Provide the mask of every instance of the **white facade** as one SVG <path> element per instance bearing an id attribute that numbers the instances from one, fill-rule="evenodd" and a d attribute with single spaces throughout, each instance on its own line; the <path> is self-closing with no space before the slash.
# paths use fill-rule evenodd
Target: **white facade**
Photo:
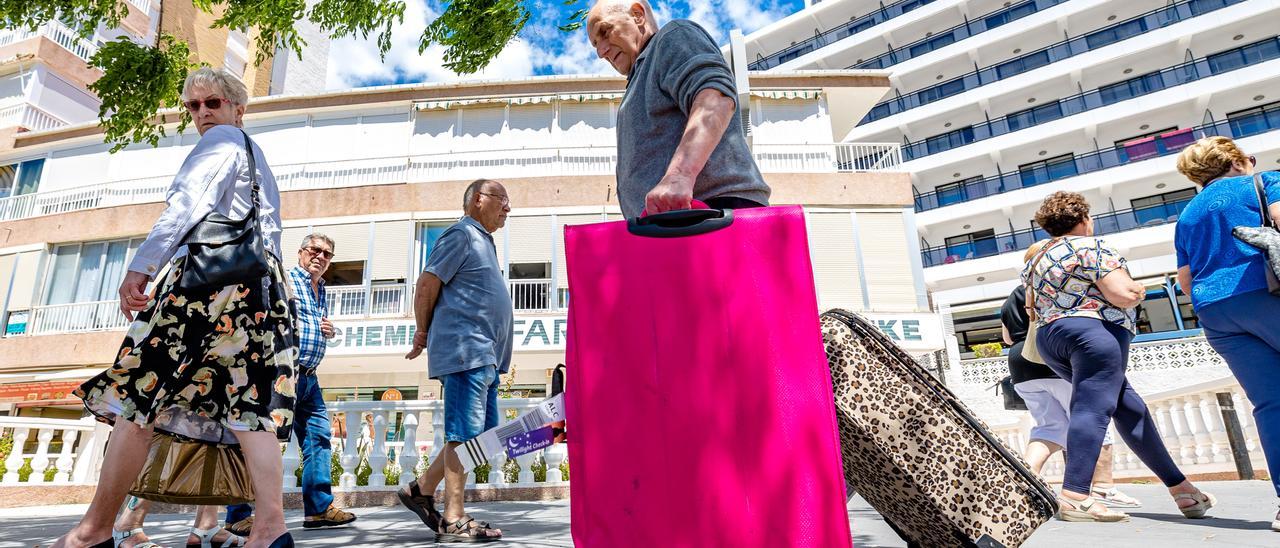
<path id="1" fill-rule="evenodd" d="M 1099 0 L 907 0 L 881 4 L 862 0 L 824 0 L 745 38 L 754 69 L 775 72 L 824 68 L 876 68 L 890 71 L 893 90 L 844 140 L 903 143 L 904 166 L 912 175 L 924 274 L 934 303 L 952 308 L 962 356 L 975 344 L 999 341 L 999 325 L 994 312 L 1016 284 L 1023 250 L 1044 233 L 1033 232 L 1032 217 L 1044 197 L 1057 190 L 1080 191 L 1090 202 L 1100 231 L 1130 259 L 1134 275 L 1149 286 L 1148 300 L 1143 306 L 1143 339 L 1192 334 L 1197 327 L 1190 306 L 1167 281 L 1175 273 L 1172 239 L 1177 214 L 1196 189 L 1175 170 L 1176 152 L 1198 137 L 1230 135 L 1266 169 L 1280 168 L 1280 76 L 1280 39 L 1272 24 L 1280 18 L 1280 2 L 1269 0 L 1136 0 L 1128 3 Z"/>

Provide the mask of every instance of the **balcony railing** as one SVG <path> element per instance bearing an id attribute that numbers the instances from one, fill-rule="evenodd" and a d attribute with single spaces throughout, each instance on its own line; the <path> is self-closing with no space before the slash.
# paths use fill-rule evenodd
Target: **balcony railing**
<path id="1" fill-rule="evenodd" d="M 763 71 L 777 66 L 885 22 L 935 1 L 936 0 L 900 0 L 859 17 L 855 17 L 848 22 L 834 27 L 811 38 L 799 41 L 792 45 L 767 56 L 759 56 L 755 62 L 748 64 L 751 71 Z"/>
<path id="2" fill-rule="evenodd" d="M 6 29 L 0 30 L 0 47 L 15 43 L 39 36 L 43 36 L 53 41 L 83 60 L 88 61 L 97 52 L 97 46 L 91 42 L 79 36 L 77 32 L 56 20 L 51 20 L 37 27 L 34 32 L 24 28 L 18 29 Z"/>
<path id="3" fill-rule="evenodd" d="M 1062 3 L 1067 0 L 1030 0 L 999 9 L 946 30 L 935 33 L 930 36 L 895 49 L 866 61 L 849 66 L 848 69 L 882 69 L 948 46 L 956 42 L 998 27 Z"/>
<path id="4" fill-rule="evenodd" d="M 101 301 L 39 306 L 32 308 L 32 317 L 29 323 L 28 333 L 35 335 L 122 329 L 130 324 L 122 314 L 118 300 Z"/>
<path id="5" fill-rule="evenodd" d="M 1040 228 L 1030 228 L 963 243 L 926 248 L 922 252 L 922 263 L 927 267 L 998 255 L 1003 253 L 1020 252 L 1028 248 L 1035 242 L 1050 236 Z M 1186 199 L 1168 203 L 1101 214 L 1093 217 L 1095 234 L 1100 236 L 1160 225 L 1175 223 L 1190 199 Z"/>
<path id="6" fill-rule="evenodd" d="M 1182 0 L 1182 1 L 1074 38 L 1069 39 L 1023 55 L 881 103 L 871 109 L 860 124 L 865 124 L 1020 74 L 1037 68 L 1163 28 L 1203 14 L 1241 3 L 1246 0 Z"/>
<path id="7" fill-rule="evenodd" d="M 614 175 L 617 158 L 615 146 L 494 150 L 285 164 L 272 167 L 280 190 L 287 191 L 402 183 L 537 176 Z M 0 199 L 0 222 L 88 209 L 162 201 L 173 178 L 173 174 L 108 182 L 67 189 L 39 192 Z M 892 143 L 838 143 L 834 144 L 763 144 L 755 146 L 754 157 L 763 172 L 853 172 L 897 170 L 901 163 L 900 145 Z"/>
<path id="8" fill-rule="evenodd" d="M 1213 76 L 1219 75 L 1280 58 L 1280 38 L 1273 37 L 1244 46 L 1221 52 L 1199 59 L 1048 103 L 1006 116 L 904 145 L 902 153 L 907 161 L 938 153 L 983 140 L 1039 125 L 1080 113 L 1160 91 Z"/>
<path id="9" fill-rule="evenodd" d="M 548 279 L 513 279 L 508 281 L 509 290 L 511 295 L 514 311 L 545 311 L 553 309 L 551 300 L 552 280 Z"/>
<path id="10" fill-rule="evenodd" d="M 24 102 L 14 104 L 0 108 L 0 128 L 16 126 L 29 131 L 40 131 L 66 125 L 69 123 L 34 105 Z"/>
<path id="11" fill-rule="evenodd" d="M 1280 104 L 1249 114 L 1232 117 L 1227 120 L 1196 127 L 1173 131 L 1153 137 L 1144 138 L 1091 153 L 1073 156 L 1069 159 L 1004 173 L 979 180 L 947 187 L 917 196 L 915 200 L 916 211 L 926 211 L 1047 183 L 1152 158 L 1175 154 L 1198 139 L 1211 136 L 1225 136 L 1237 139 L 1268 133 L 1280 129 Z"/>
<path id="12" fill-rule="evenodd" d="M 407 298 L 407 284 L 389 284 L 387 285 L 374 285 L 367 289 L 363 286 L 340 286 L 328 287 L 326 292 L 327 312 L 329 317 L 334 319 L 376 316 L 401 316 L 405 314 Z"/>

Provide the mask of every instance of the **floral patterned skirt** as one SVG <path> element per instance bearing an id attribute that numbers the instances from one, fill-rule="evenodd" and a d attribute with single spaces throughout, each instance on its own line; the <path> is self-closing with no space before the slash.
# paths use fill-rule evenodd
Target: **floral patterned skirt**
<path id="1" fill-rule="evenodd" d="M 281 267 L 272 257 L 270 275 L 260 284 L 231 285 L 215 290 L 184 291 L 175 287 L 185 263 L 185 256 L 175 259 L 147 308 L 138 314 L 130 327 L 112 367 L 82 384 L 75 392 L 92 414 L 113 425 L 117 417 L 185 438 L 214 443 L 238 444 L 233 431 L 288 432 L 293 419 L 296 351 L 288 297 Z"/>

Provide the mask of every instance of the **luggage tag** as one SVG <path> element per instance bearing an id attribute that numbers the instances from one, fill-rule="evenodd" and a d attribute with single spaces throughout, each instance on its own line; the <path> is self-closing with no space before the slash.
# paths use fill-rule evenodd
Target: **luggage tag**
<path id="1" fill-rule="evenodd" d="M 548 424 L 564 421 L 563 393 L 539 402 L 538 406 L 522 414 L 515 419 L 485 432 L 461 445 L 457 452 L 465 473 L 472 471 L 475 467 L 489 463 L 489 457 L 505 452 L 509 458 L 537 450 L 550 445 L 549 440 L 545 445 L 537 446 L 544 435 L 553 433 Z M 515 440 L 515 447 L 523 452 L 511 454 L 509 442 L 514 438 L 544 429 L 548 432 L 520 438 Z M 553 435 L 547 439 L 554 439 Z"/>

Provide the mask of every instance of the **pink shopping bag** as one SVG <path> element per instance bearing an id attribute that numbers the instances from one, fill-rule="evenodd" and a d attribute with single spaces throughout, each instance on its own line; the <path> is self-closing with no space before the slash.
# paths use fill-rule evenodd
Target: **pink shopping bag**
<path id="1" fill-rule="evenodd" d="M 830 377 L 822 340 L 803 214 L 798 206 L 736 210 L 689 210 L 627 221 L 565 227 L 566 255 L 570 289 L 566 394 L 573 540 L 579 548 L 675 547 L 692 546 L 845 548 L 851 544 Z"/>

